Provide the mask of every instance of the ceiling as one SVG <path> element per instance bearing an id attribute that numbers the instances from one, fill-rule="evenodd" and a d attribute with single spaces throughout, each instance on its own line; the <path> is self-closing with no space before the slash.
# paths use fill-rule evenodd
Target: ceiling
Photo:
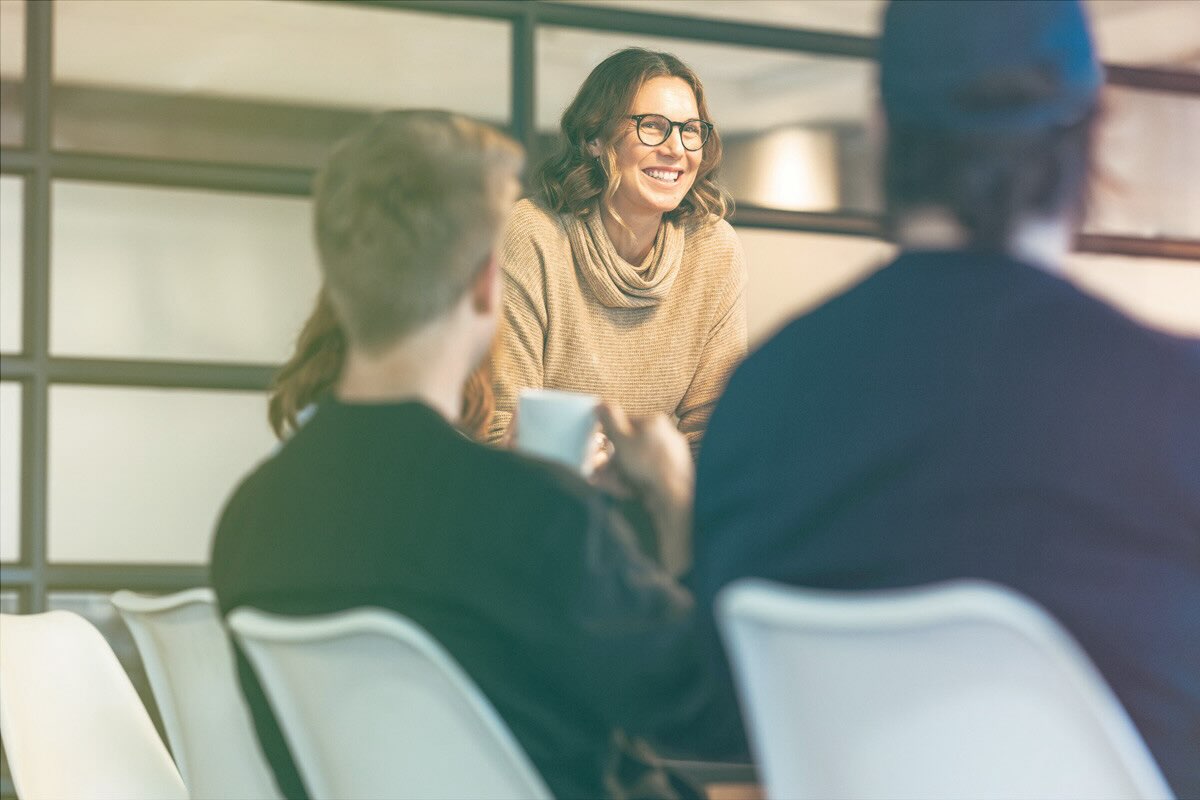
<path id="1" fill-rule="evenodd" d="M 177 95 L 234 98 L 336 108 L 443 107 L 502 123 L 508 120 L 511 51 L 508 25 L 499 21 L 331 4 L 278 2 L 274 0 L 58 0 L 55 4 L 55 76 L 62 82 Z M 590 69 L 612 51 L 634 44 L 672 51 L 693 66 L 705 81 L 714 118 L 727 133 L 759 131 L 783 124 L 861 123 L 873 113 L 873 67 L 870 61 L 659 37 L 542 27 L 537 38 L 537 127 L 554 131 L 559 116 Z M 1090 0 L 1100 49 L 1107 62 L 1200 69 L 1200 3 L 1196 0 Z M 575 0 L 593 5 L 875 35 L 883 0 Z M 23 3 L 0 0 L 0 70 L 8 80 L 20 75 L 23 63 Z"/>

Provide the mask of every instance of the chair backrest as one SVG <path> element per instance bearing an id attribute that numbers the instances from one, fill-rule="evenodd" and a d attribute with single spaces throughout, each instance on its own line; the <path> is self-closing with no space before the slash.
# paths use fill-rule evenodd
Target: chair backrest
<path id="1" fill-rule="evenodd" d="M 1047 612 L 1011 589 L 982 581 L 959 581 L 912 589 L 851 593 L 800 589 L 747 579 L 729 586 L 717 597 L 718 616 L 767 796 L 792 799 L 902 797 L 939 798 L 1169 798 L 1172 792 L 1121 705 L 1082 650 Z"/>
<path id="2" fill-rule="evenodd" d="M 23 800 L 187 800 L 187 792 L 174 765 L 133 685 L 103 635 L 85 619 L 65 610 L 29 615 L 0 615 L 0 728 L 17 795 Z"/>
<path id="3" fill-rule="evenodd" d="M 221 620 L 213 591 L 204 587 L 160 597 L 149 597 L 122 590 L 110 598 L 131 631 L 143 662 L 178 768 L 192 797 L 207 800 L 274 800 L 281 797 L 257 739 L 250 714 L 240 690 L 232 646 Z"/>
<path id="4" fill-rule="evenodd" d="M 246 607 L 232 611 L 228 623 L 258 674 L 309 792 L 313 797 L 396 798 L 550 798 L 547 788 L 495 710 L 447 652 L 416 624 L 389 610 L 360 608 L 321 617 L 282 617 Z"/>

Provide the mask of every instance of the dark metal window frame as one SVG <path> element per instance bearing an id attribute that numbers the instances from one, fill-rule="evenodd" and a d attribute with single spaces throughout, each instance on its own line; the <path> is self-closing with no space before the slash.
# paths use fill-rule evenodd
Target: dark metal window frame
<path id="1" fill-rule="evenodd" d="M 96 385 L 257 391 L 267 388 L 275 365 L 55 357 L 49 349 L 51 181 L 61 179 L 248 192 L 285 196 L 308 196 L 313 172 L 307 169 L 179 161 L 57 151 L 52 148 L 53 8 L 49 2 L 26 2 L 23 146 L 0 151 L 0 172 L 23 178 L 23 338 L 21 351 L 0 358 L 0 378 L 21 386 L 21 492 L 19 561 L 0 565 L 0 587 L 17 594 L 21 612 L 44 611 L 51 591 L 137 589 L 169 592 L 206 582 L 206 567 L 145 564 L 68 564 L 48 562 L 46 541 L 48 417 L 49 389 L 53 385 Z M 535 40 L 538 26 L 555 26 L 863 59 L 874 58 L 877 43 L 870 37 L 592 6 L 525 0 L 340 0 L 343 4 L 508 21 L 511 27 L 511 132 L 528 147 L 535 143 Z M 814 213 L 741 206 L 732 220 L 737 226 L 884 238 L 879 216 L 857 212 Z M 1085 234 L 1076 245 L 1089 252 L 1200 260 L 1199 242 Z M 1143 90 L 1200 95 L 1200 75 L 1110 65 L 1109 83 Z"/>

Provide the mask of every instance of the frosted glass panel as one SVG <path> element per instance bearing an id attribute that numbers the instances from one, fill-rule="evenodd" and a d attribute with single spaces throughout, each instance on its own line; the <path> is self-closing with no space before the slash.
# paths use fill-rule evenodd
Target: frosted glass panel
<path id="1" fill-rule="evenodd" d="M 281 362 L 289 353 L 292 342 L 310 308 L 320 279 L 310 232 L 310 202 L 304 199 L 61 181 L 53 185 L 51 304 L 51 347 L 54 354 L 159 359 Z"/>
<path id="2" fill-rule="evenodd" d="M 23 0 L 0 0 L 0 145 L 19 145 L 23 139 L 23 80 L 25 63 L 25 4 Z"/>
<path id="3" fill-rule="evenodd" d="M 1200 339 L 1200 262 L 1194 261 L 1142 258 L 1095 254 L 1074 253 L 1067 260 L 1067 276 L 1088 292 L 1100 297 L 1146 325 L 1172 333 Z"/>
<path id="4" fill-rule="evenodd" d="M 57 386 L 50 392 L 48 550 L 52 562 L 206 563 L 214 524 L 235 483 L 273 449 L 274 443 L 265 418 L 265 397 L 258 393 L 78 387 Z"/>
<path id="5" fill-rule="evenodd" d="M 703 82 L 712 118 L 722 138 L 726 156 L 720 171 L 722 181 L 741 204 L 800 211 L 877 210 L 882 207 L 877 182 L 879 139 L 874 120 L 874 63 L 868 59 L 826 56 L 724 44 L 543 26 L 537 31 L 537 110 L 538 150 L 545 151 L 557 141 L 560 116 L 590 71 L 611 52 L 634 45 L 675 54 L 693 68 Z"/>
<path id="6" fill-rule="evenodd" d="M 25 48 L 25 0 L 0 0 L 0 77 L 5 79 L 20 78 L 24 75 Z"/>
<path id="7" fill-rule="evenodd" d="M 54 143 L 57 148 L 153 157 L 315 166 L 338 138 L 373 110 L 437 106 L 506 126 L 510 115 L 510 26 L 507 22 L 341 4 L 261 0 L 165 2 L 138 0 L 58 0 L 55 4 Z"/>
<path id="8" fill-rule="evenodd" d="M 1098 165 L 1092 206 L 1089 210 L 1087 229 L 1092 232 L 1151 237 L 1200 239 L 1200 121 L 1200 96 L 1145 91 L 1111 86 L 1105 89 L 1104 110 L 1097 149 Z"/>
<path id="9" fill-rule="evenodd" d="M 752 345 L 761 341 L 796 316 L 817 306 L 861 280 L 894 257 L 895 248 L 888 243 L 871 238 L 769 230 L 738 228 L 737 232 L 745 251 L 748 271 L 747 304 L 748 331 Z"/>
<path id="10" fill-rule="evenodd" d="M 860 237 L 740 228 L 736 229 L 745 251 L 749 275 L 747 294 L 748 328 L 752 344 L 761 341 L 793 318 L 812 309 L 860 281 L 895 256 L 895 247 L 884 241 Z M 1102 298 L 1144 324 L 1176 334 L 1200 338 L 1200 262 L 1080 253 L 1071 253 L 1066 262 L 1066 276 L 1088 292 Z"/>
<path id="11" fill-rule="evenodd" d="M 21 388 L 19 384 L 7 382 L 0 384 L 0 561 L 9 562 L 20 558 L 20 503 L 22 480 L 20 464 L 21 432 Z"/>
<path id="12" fill-rule="evenodd" d="M 22 267 L 23 237 L 23 181 L 19 178 L 4 175 L 0 180 L 0 351 L 13 352 L 21 350 L 22 332 L 22 319 L 23 271 Z"/>

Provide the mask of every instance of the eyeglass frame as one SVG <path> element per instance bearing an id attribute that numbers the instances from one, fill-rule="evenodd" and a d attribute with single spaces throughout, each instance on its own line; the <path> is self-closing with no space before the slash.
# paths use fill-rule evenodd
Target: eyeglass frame
<path id="1" fill-rule="evenodd" d="M 713 123 L 697 118 L 693 118 L 680 122 L 671 120 L 663 114 L 653 113 L 647 113 L 636 115 L 628 115 L 628 119 L 635 121 L 635 132 L 640 142 L 649 147 L 655 147 L 660 146 L 669 140 L 678 127 L 680 134 L 680 144 L 689 152 L 697 152 L 703 149 L 715 129 Z M 657 143 L 651 144 L 644 141 L 641 136 L 640 128 L 643 118 L 654 116 L 667 120 L 669 127 L 663 139 Z M 695 122 L 702 126 L 703 133 L 700 146 L 696 148 L 689 148 L 683 140 L 683 126 Z"/>

